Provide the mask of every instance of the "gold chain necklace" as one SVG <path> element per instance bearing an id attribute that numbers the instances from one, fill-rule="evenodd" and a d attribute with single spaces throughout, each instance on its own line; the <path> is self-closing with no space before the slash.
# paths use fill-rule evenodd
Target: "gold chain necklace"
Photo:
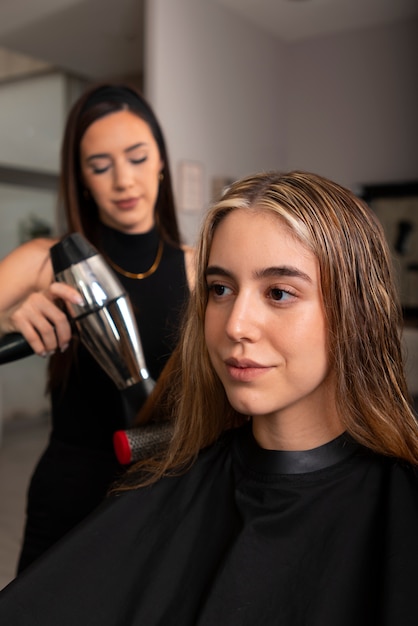
<path id="1" fill-rule="evenodd" d="M 132 273 L 124 270 L 110 259 L 111 258 L 106 257 L 108 262 L 115 271 L 124 276 L 128 278 L 139 280 L 145 279 L 154 273 L 157 269 L 160 263 L 162 256 L 164 244 L 162 239 L 161 241 L 160 239 L 156 257 L 153 263 L 150 268 L 146 271 L 142 273 Z"/>

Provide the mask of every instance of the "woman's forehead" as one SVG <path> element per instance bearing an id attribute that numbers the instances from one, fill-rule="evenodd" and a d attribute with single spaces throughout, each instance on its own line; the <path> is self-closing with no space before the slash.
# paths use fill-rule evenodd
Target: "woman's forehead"
<path id="1" fill-rule="evenodd" d="M 232 211 L 222 219 L 215 230 L 209 253 L 209 262 L 216 257 L 221 262 L 235 265 L 238 259 L 243 263 L 250 264 L 253 260 L 257 265 L 268 264 L 286 264 L 288 258 L 295 262 L 299 259 L 301 264 L 316 263 L 316 259 L 311 250 L 296 236 L 282 217 L 270 211 L 246 209 L 239 208 Z"/>

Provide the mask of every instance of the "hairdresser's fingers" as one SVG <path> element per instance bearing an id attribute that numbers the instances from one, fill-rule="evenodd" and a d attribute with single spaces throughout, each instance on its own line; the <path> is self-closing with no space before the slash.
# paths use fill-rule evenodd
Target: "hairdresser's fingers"
<path id="1" fill-rule="evenodd" d="M 59 298 L 70 304 L 83 304 L 84 300 L 80 294 L 75 288 L 70 286 L 65 283 L 59 282 L 52 282 L 47 291 L 51 299 L 55 299 Z"/>
<path id="2" fill-rule="evenodd" d="M 43 292 L 37 292 L 32 294 L 11 313 L 10 318 L 13 329 L 23 334 L 35 353 L 44 356 L 53 352 L 58 349 L 63 350 L 67 348 L 71 338 L 71 327 L 67 317 L 63 310 Z"/>
<path id="3" fill-rule="evenodd" d="M 52 282 L 48 289 L 49 296 L 53 299 L 59 298 L 64 305 L 64 309 L 70 314 L 70 318 L 74 316 L 74 305 L 85 306 L 85 300 L 76 288 L 70 286 L 64 283 Z M 79 313 L 80 309 L 76 312 Z"/>

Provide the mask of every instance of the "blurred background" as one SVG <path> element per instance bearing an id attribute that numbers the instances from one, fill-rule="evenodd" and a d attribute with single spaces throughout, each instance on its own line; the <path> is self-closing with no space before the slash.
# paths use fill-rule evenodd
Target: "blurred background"
<path id="1" fill-rule="evenodd" d="M 60 234 L 62 221 L 56 199 L 61 139 L 68 109 L 88 83 L 109 79 L 128 81 L 140 88 L 156 110 L 166 137 L 173 170 L 181 226 L 185 241 L 193 244 L 205 207 L 229 181 L 248 173 L 269 169 L 306 169 L 325 175 L 361 194 L 366 194 L 385 225 L 399 268 L 399 279 L 408 316 L 407 346 L 409 383 L 414 394 L 418 394 L 417 318 L 418 304 L 418 155 L 418 4 L 416 0 L 122 0 L 8 0 L 0 4 L 0 259 L 24 240 L 38 234 Z M 27 478 L 47 433 L 48 403 L 44 395 L 45 363 L 36 356 L 0 367 L 0 493 L 0 561 L 11 540 L 17 547 L 23 522 L 22 505 Z M 409 223 L 404 241 L 399 242 L 400 222 Z M 35 422 L 46 426 L 42 431 L 34 429 Z M 22 439 L 22 423 L 29 439 Z M 15 505 L 7 505 L 17 493 Z"/>

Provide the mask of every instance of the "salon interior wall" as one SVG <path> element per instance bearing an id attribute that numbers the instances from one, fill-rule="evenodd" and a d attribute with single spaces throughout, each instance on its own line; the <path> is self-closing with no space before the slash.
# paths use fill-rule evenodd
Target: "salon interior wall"
<path id="1" fill-rule="evenodd" d="M 418 133 L 418 19 L 372 27 L 290 43 L 285 43 L 236 15 L 214 0 L 149 0 L 146 5 L 145 56 L 145 90 L 163 123 L 174 166 L 189 161 L 200 163 L 203 169 L 201 206 L 194 212 L 182 212 L 181 192 L 182 178 L 177 176 L 181 224 L 187 238 L 193 242 L 204 209 L 211 199 L 214 178 L 229 179 L 263 169 L 308 169 L 330 177 L 356 191 L 362 183 L 392 182 L 418 179 L 418 162 L 416 148 Z"/>

